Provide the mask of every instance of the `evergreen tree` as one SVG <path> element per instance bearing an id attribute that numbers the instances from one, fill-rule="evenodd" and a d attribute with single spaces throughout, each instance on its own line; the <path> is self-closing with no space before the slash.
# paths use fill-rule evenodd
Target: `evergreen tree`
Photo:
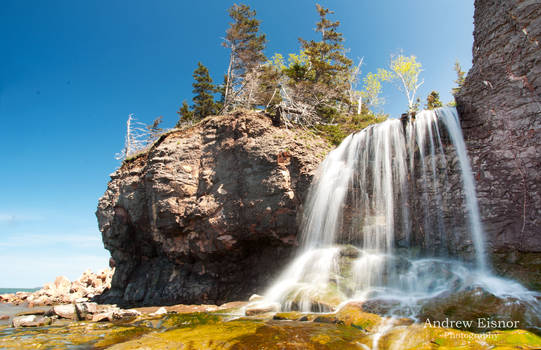
<path id="1" fill-rule="evenodd" d="M 253 80 L 257 75 L 255 72 L 260 65 L 267 60 L 263 52 L 266 41 L 266 36 L 259 33 L 259 29 L 260 21 L 255 18 L 256 12 L 247 5 L 242 4 L 240 5 L 234 4 L 229 10 L 229 15 L 233 20 L 226 32 L 224 46 L 230 49 L 230 58 L 226 82 L 224 90 L 224 104 L 226 107 L 232 105 L 243 86 L 246 85 L 246 79 L 249 74 Z"/>
<path id="2" fill-rule="evenodd" d="M 185 99 L 182 104 L 182 105 L 177 113 L 179 116 L 179 120 L 176 125 L 176 127 L 180 127 L 184 124 L 191 124 L 195 121 L 194 118 L 194 114 L 192 110 L 190 108 Z"/>
<path id="3" fill-rule="evenodd" d="M 338 86 L 347 83 L 341 79 L 349 74 L 353 62 L 345 54 L 345 49 L 343 45 L 343 34 L 336 31 L 341 22 L 337 21 L 333 22 L 328 19 L 327 15 L 335 13 L 317 4 L 315 5 L 320 17 L 320 21 L 316 24 L 316 32 L 321 33 L 321 41 L 307 41 L 301 38 L 299 40 L 303 49 L 309 60 L 313 74 L 313 80 L 323 83 L 330 86 Z"/>
<path id="4" fill-rule="evenodd" d="M 457 75 L 457 80 L 456 78 L 455 83 L 458 85 L 454 88 L 452 88 L 452 92 L 453 96 L 456 96 L 459 92 L 464 83 L 466 74 L 462 69 L 458 60 L 456 60 L 454 65 L 454 69 Z"/>
<path id="5" fill-rule="evenodd" d="M 350 78 L 353 62 L 345 55 L 346 51 L 343 44 L 344 39 L 342 33 L 338 32 L 339 21 L 331 21 L 326 17 L 334 12 L 315 4 L 320 17 L 315 30 L 321 34 L 321 41 L 299 39 L 302 49 L 301 54 L 285 74 L 293 78 L 297 98 L 309 104 L 314 105 L 317 112 L 323 119 L 331 120 L 342 111 L 348 112 L 351 107 L 351 103 L 348 93 L 350 86 Z"/>
<path id="6" fill-rule="evenodd" d="M 440 107 L 444 106 L 443 105 L 440 99 L 439 93 L 437 91 L 433 91 L 427 96 L 426 109 L 427 109 L 431 110 Z"/>
<path id="7" fill-rule="evenodd" d="M 214 93 L 218 91 L 213 83 L 208 70 L 201 62 L 198 62 L 198 67 L 194 70 L 193 77 L 195 81 L 192 85 L 194 89 L 192 91 L 195 95 L 193 98 L 193 112 L 195 120 L 200 120 L 208 116 L 218 113 L 216 104 L 214 100 Z"/>

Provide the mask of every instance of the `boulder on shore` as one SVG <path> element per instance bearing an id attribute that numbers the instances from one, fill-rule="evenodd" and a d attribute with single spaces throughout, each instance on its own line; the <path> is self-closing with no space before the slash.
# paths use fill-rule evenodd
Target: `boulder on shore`
<path id="1" fill-rule="evenodd" d="M 29 315 L 25 316 L 17 316 L 13 318 L 12 322 L 12 326 L 16 328 L 21 327 L 39 327 L 49 325 L 52 323 L 52 319 L 48 317 L 44 316 L 36 315 Z"/>

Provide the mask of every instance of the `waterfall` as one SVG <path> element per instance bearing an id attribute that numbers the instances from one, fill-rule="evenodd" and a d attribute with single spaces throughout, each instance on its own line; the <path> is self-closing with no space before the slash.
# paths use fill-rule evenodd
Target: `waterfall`
<path id="1" fill-rule="evenodd" d="M 326 311 L 332 308 L 329 301 L 340 302 L 352 299 L 391 298 L 409 301 L 437 294 L 445 290 L 456 289 L 474 277 L 466 277 L 474 271 L 482 272 L 486 270 L 483 235 L 479 214 L 474 181 L 456 110 L 452 108 L 441 108 L 431 111 L 423 111 L 407 121 L 391 119 L 348 136 L 339 146 L 329 154 L 319 168 L 307 197 L 300 240 L 301 244 L 297 257 L 265 294 L 267 300 L 279 304 L 282 310 Z M 473 259 L 465 260 L 455 252 L 457 243 L 471 240 L 474 250 Z"/>

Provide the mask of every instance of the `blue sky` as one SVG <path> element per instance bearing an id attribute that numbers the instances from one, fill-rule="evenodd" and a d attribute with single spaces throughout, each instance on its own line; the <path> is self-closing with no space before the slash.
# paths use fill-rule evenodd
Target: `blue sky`
<path id="1" fill-rule="evenodd" d="M 234 1 L 185 1 L 175 0 L 143 1 L 2 0 L 0 14 L 0 119 L 1 123 L 0 152 L 2 163 L 0 174 L 0 287 L 37 287 L 63 274 L 74 280 L 87 268 L 98 269 L 107 266 L 109 254 L 103 247 L 94 214 L 98 199 L 105 190 L 109 175 L 120 164 L 113 157 L 122 147 L 127 115 L 134 112 L 139 120 L 149 123 L 158 116 L 164 116 L 164 127 L 172 127 L 177 121 L 176 112 L 183 99 L 191 100 L 192 73 L 199 61 L 208 66 L 214 80 L 221 81 L 227 67 L 227 51 L 220 45 L 229 21 L 226 10 Z M 415 54 L 423 65 L 424 84 L 419 93 L 423 100 L 431 90 L 440 91 L 444 103 L 451 100 L 450 90 L 456 77 L 451 67 L 457 58 L 467 70 L 471 65 L 471 54 L 473 23 L 473 2 L 420 0 L 406 2 L 397 0 L 377 1 L 342 0 L 318 2 L 335 10 L 334 19 L 340 20 L 350 58 L 364 58 L 363 73 L 388 65 L 390 54 L 403 50 L 406 55 Z M 255 9 L 268 39 L 266 54 L 298 52 L 298 38 L 317 38 L 313 31 L 317 18 L 313 0 L 245 1 Z M 398 117 L 408 103 L 392 86 L 384 86 L 385 112 Z"/>

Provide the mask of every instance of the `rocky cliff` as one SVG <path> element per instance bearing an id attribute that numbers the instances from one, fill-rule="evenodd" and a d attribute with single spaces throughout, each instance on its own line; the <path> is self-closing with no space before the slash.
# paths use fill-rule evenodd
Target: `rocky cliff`
<path id="1" fill-rule="evenodd" d="M 463 130 L 476 177 L 480 208 L 489 247 L 495 269 L 501 274 L 519 279 L 531 288 L 541 289 L 541 59 L 541 3 L 537 0 L 475 0 L 475 24 L 473 54 L 473 66 L 469 72 L 465 84 L 457 97 L 457 105 L 461 118 Z"/>
<path id="2" fill-rule="evenodd" d="M 288 262 L 288 258 L 297 245 L 297 231 L 302 211 L 301 205 L 315 170 L 330 148 L 326 142 L 307 132 L 274 127 L 271 120 L 263 115 L 240 113 L 232 116 L 210 117 L 191 128 L 171 132 L 161 137 L 147 154 L 126 162 L 112 175 L 106 192 L 99 202 L 97 216 L 105 247 L 110 251 L 116 265 L 116 269 L 110 290 L 101 296 L 100 301 L 122 304 L 154 305 L 180 303 L 219 303 L 233 299 L 245 299 L 268 284 L 276 273 Z"/>

